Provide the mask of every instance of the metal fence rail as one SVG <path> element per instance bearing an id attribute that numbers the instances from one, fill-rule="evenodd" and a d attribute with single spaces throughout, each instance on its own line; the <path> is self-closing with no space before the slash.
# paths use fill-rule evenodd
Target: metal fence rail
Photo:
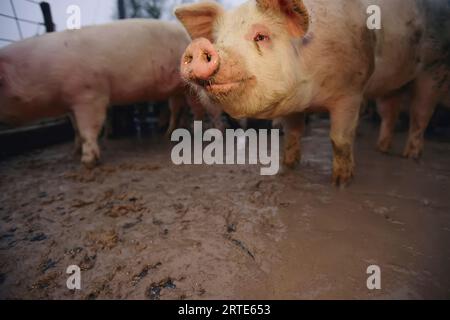
<path id="1" fill-rule="evenodd" d="M 38 148 L 68 140 L 73 137 L 73 130 L 68 117 L 62 117 L 60 118 L 43 120 L 33 125 L 17 128 L 11 128 L 8 126 L 0 123 L 0 144 L 3 148 L 0 151 L 0 160 L 7 156 L 17 154 L 31 149 Z M 55 31 L 55 27 L 52 17 L 50 4 L 44 1 L 40 2 L 32 0 L 9 0 L 11 5 L 12 15 L 0 12 L 0 17 L 15 21 L 20 39 L 11 39 L 0 37 L 0 41 L 9 43 L 13 43 L 19 40 L 24 40 L 24 35 L 20 23 L 25 23 L 37 26 L 36 36 L 44 25 L 46 33 Z M 38 21 L 22 18 L 18 15 L 14 1 L 25 1 L 33 4 L 39 7 L 43 17 L 43 21 Z"/>
<path id="2" fill-rule="evenodd" d="M 11 15 L 3 13 L 0 13 L 0 17 L 6 18 L 15 21 L 16 26 L 19 36 L 20 40 L 24 39 L 23 29 L 22 31 L 21 23 L 25 23 L 35 25 L 37 26 L 36 36 L 39 34 L 40 27 L 45 27 L 46 32 L 51 32 L 55 31 L 55 26 L 53 22 L 51 11 L 50 4 L 44 1 L 40 2 L 32 0 L 9 0 L 13 14 Z M 43 21 L 37 21 L 23 18 L 19 17 L 16 8 L 14 1 L 23 1 L 37 5 L 40 9 L 42 13 L 43 17 Z M 0 36 L 0 41 L 5 42 L 12 43 L 17 41 L 17 40 L 1 37 Z"/>

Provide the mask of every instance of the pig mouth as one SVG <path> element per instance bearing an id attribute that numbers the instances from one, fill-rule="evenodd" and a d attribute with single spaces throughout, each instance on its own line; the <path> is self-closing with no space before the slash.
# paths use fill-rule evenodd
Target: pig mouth
<path id="1" fill-rule="evenodd" d="M 243 85 L 243 81 L 238 81 L 238 82 L 218 83 L 214 83 L 208 84 L 204 86 L 207 91 L 213 94 L 221 94 L 228 93 L 237 89 L 242 83 Z"/>
<path id="2" fill-rule="evenodd" d="M 249 79 L 244 79 L 232 81 L 227 81 L 221 82 L 212 80 L 208 81 L 203 82 L 205 83 L 200 84 L 208 93 L 215 96 L 218 95 L 225 95 L 234 92 L 241 91 L 246 84 L 253 80 L 253 78 L 247 78 Z"/>

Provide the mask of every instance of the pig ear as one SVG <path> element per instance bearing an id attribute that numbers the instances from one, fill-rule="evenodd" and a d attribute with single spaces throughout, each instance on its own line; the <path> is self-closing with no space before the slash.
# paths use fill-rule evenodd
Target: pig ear
<path id="1" fill-rule="evenodd" d="M 297 37 L 303 37 L 307 32 L 309 28 L 310 19 L 308 11 L 305 6 L 302 0 L 256 0 L 258 7 L 263 11 L 275 11 L 282 14 L 286 19 L 287 27 L 292 36 Z"/>
<path id="2" fill-rule="evenodd" d="M 213 41 L 213 27 L 218 17 L 222 15 L 224 11 L 223 7 L 215 2 L 207 1 L 180 6 L 176 8 L 174 12 L 176 16 L 184 26 L 193 40 L 200 37 L 206 38 L 211 41 Z"/>

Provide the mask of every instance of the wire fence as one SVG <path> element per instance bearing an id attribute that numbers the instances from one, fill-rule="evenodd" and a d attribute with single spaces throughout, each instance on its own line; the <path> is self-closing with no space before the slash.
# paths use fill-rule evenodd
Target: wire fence
<path id="1" fill-rule="evenodd" d="M 11 21 L 17 29 L 17 36 L 14 40 L 14 35 L 9 35 L 14 33 L 14 28 L 8 29 L 6 36 L 4 32 L 0 37 L 0 47 L 6 44 L 13 43 L 22 40 L 30 35 L 29 28 L 23 28 L 22 23 L 33 26 L 36 26 L 35 36 L 39 35 L 46 31 L 51 32 L 55 30 L 55 26 L 53 22 L 50 5 L 46 1 L 23 0 L 9 0 L 10 8 L 9 12 L 0 12 L 0 18 Z M 20 2 L 27 2 L 36 6 L 36 10 L 42 13 L 43 19 L 42 21 L 38 21 L 24 18 L 19 16 L 17 8 L 20 7 Z M 11 129 L 10 127 L 0 123 L 0 140 L 5 137 L 5 134 L 13 134 L 18 133 L 22 130 L 30 130 L 37 127 L 43 127 L 49 123 L 60 123 L 61 119 L 52 119 L 43 121 L 37 124 L 37 126 L 26 127 L 23 129 Z M 1 30 L 7 30 L 4 26 Z M 66 123 L 68 119 L 64 119 Z M 0 0 L 3 1 L 7 0 Z"/>
<path id="2" fill-rule="evenodd" d="M 24 32 L 21 23 L 25 23 L 31 25 L 35 25 L 36 27 L 35 36 L 41 34 L 43 28 L 48 32 L 54 30 L 54 26 L 53 22 L 51 18 L 50 6 L 48 3 L 31 0 L 9 0 L 10 5 L 11 7 L 12 15 L 10 14 L 0 12 L 0 17 L 11 20 L 15 23 L 19 38 L 20 39 L 14 39 L 0 36 L 0 42 L 7 43 L 12 43 L 25 38 Z M 19 17 L 16 7 L 16 1 L 20 1 L 25 2 L 36 5 L 43 14 L 43 21 L 38 21 Z"/>

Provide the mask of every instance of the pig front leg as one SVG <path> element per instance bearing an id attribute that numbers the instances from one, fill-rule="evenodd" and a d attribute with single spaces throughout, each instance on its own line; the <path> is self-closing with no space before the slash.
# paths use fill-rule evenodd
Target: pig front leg
<path id="1" fill-rule="evenodd" d="M 283 165 L 287 168 L 293 169 L 300 163 L 301 159 L 301 139 L 305 129 L 305 113 L 296 113 L 283 118 L 282 122 L 284 130 L 284 148 Z"/>
<path id="2" fill-rule="evenodd" d="M 174 96 L 169 99 L 169 105 L 170 115 L 169 126 L 166 133 L 166 137 L 170 137 L 173 132 L 177 129 L 180 118 L 185 104 L 185 98 L 182 96 Z"/>
<path id="3" fill-rule="evenodd" d="M 200 101 L 199 98 L 191 94 L 187 94 L 187 101 L 192 112 L 194 116 L 194 121 L 203 121 L 207 113 L 215 129 L 217 129 L 224 132 L 225 128 L 225 124 L 222 120 L 222 109 L 215 105 L 211 103 L 203 102 Z"/>
<path id="4" fill-rule="evenodd" d="M 206 107 L 206 110 L 213 124 L 214 128 L 219 130 L 223 132 L 225 132 L 226 126 L 223 120 L 222 119 L 222 109 L 214 105 Z"/>
<path id="5" fill-rule="evenodd" d="M 353 97 L 339 101 L 330 108 L 331 126 L 331 133 L 330 135 L 334 153 L 333 164 L 333 184 L 336 186 L 345 186 L 350 183 L 354 175 L 354 161 L 353 148 L 356 130 L 359 118 L 359 112 L 362 101 L 362 97 Z"/>
<path id="6" fill-rule="evenodd" d="M 408 140 L 403 155 L 405 157 L 418 160 L 423 152 L 424 142 L 424 134 L 434 112 L 436 106 L 438 102 L 440 93 L 439 89 L 439 79 L 432 74 L 424 73 L 416 79 L 413 85 L 413 93 L 410 114 L 410 126 Z"/>
<path id="7" fill-rule="evenodd" d="M 86 168 L 91 169 L 96 166 L 100 158 L 100 150 L 98 144 L 98 137 L 105 121 L 108 103 L 108 99 L 103 97 L 98 97 L 90 100 L 88 102 L 84 102 L 77 103 L 72 107 L 74 115 L 79 132 L 80 137 L 82 154 L 81 161 Z"/>

